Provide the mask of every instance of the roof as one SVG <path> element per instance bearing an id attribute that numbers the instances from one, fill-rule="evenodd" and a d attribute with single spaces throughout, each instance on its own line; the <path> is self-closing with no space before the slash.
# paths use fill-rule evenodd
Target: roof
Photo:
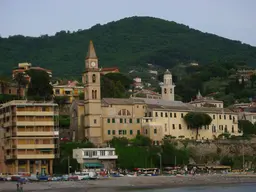
<path id="1" fill-rule="evenodd" d="M 112 68 L 101 68 L 101 72 L 108 71 L 119 71 L 119 68 L 115 67 L 110 67 Z"/>
<path id="2" fill-rule="evenodd" d="M 108 105 L 112 104 L 117 105 L 125 105 L 140 104 L 144 104 L 144 101 L 141 99 L 125 98 L 103 98 L 102 100 L 102 104 L 106 104 Z"/>
<path id="3" fill-rule="evenodd" d="M 207 103 L 211 102 L 218 103 L 223 103 L 223 101 L 221 101 L 209 98 L 201 98 L 199 99 L 195 99 L 195 100 L 190 102 L 190 104 L 198 103 L 205 102 L 209 102 Z"/>
<path id="4" fill-rule="evenodd" d="M 171 74 L 171 72 L 167 69 L 165 73 L 163 74 Z"/>
<path id="5" fill-rule="evenodd" d="M 97 58 L 94 46 L 92 40 L 90 40 L 87 54 L 86 59 L 97 59 Z"/>

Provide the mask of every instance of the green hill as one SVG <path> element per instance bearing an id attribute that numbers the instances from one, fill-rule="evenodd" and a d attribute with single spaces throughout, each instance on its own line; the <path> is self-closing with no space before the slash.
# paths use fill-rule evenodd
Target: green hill
<path id="1" fill-rule="evenodd" d="M 117 66 L 124 72 L 132 68 L 142 68 L 147 62 L 156 64 L 169 69 L 178 63 L 185 63 L 195 61 L 201 64 L 216 63 L 226 61 L 230 62 L 235 61 L 244 62 L 252 66 L 256 64 L 256 48 L 238 41 L 234 41 L 214 35 L 198 31 L 181 24 L 160 19 L 148 17 L 132 17 L 102 25 L 98 24 L 87 30 L 81 30 L 72 33 L 64 31 L 59 32 L 52 36 L 45 35 L 37 38 L 18 35 L 7 38 L 0 38 L 0 73 L 10 73 L 11 69 L 17 66 L 18 62 L 30 62 L 35 66 L 41 66 L 53 70 L 53 76 L 75 76 L 80 77 L 84 68 L 84 60 L 86 53 L 88 44 L 90 39 L 94 40 L 95 47 L 100 61 L 100 65 L 104 67 Z"/>

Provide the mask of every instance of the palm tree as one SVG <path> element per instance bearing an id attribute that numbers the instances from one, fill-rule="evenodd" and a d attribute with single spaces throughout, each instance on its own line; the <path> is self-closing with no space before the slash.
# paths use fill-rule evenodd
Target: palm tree
<path id="1" fill-rule="evenodd" d="M 19 100 L 21 97 L 21 88 L 25 88 L 28 83 L 28 82 L 23 73 L 18 73 L 14 76 L 14 80 L 17 84 L 18 88 L 17 92 Z"/>

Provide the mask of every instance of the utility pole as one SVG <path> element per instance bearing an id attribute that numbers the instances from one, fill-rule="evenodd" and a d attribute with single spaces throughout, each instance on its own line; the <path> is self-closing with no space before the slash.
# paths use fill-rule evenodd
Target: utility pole
<path id="1" fill-rule="evenodd" d="M 160 176 L 162 173 L 162 158 L 161 153 L 158 153 L 158 155 L 160 158 Z"/>
<path id="2" fill-rule="evenodd" d="M 245 164 L 244 153 L 244 141 L 243 144 L 243 173 L 245 169 L 245 165 L 244 167 Z"/>
<path id="3" fill-rule="evenodd" d="M 70 156 L 68 156 L 68 176 L 70 173 Z"/>

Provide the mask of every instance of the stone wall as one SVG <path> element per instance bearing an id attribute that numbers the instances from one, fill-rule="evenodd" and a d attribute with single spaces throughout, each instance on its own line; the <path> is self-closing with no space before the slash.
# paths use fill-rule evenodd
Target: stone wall
<path id="1" fill-rule="evenodd" d="M 207 142 L 199 142 L 183 140 L 184 141 L 175 141 L 177 145 L 175 146 L 178 148 L 185 148 L 189 149 L 191 156 L 190 163 L 207 164 L 220 164 L 220 160 L 225 157 L 235 158 L 236 157 L 245 157 L 245 166 L 249 167 L 253 164 L 252 159 L 256 159 L 256 138 L 252 138 L 251 140 L 218 140 Z"/>

